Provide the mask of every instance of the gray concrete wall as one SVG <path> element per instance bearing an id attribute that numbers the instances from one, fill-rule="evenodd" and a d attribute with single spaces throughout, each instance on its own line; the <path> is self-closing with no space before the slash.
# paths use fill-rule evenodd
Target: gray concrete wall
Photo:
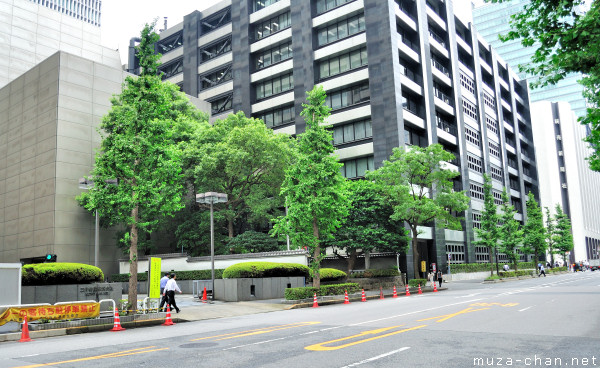
<path id="1" fill-rule="evenodd" d="M 53 304 L 60 302 L 92 300 L 113 299 L 117 304 L 122 297 L 121 287 L 120 283 L 98 283 L 94 284 L 57 285 L 31 286 L 26 286 L 22 287 L 22 304 L 29 304 L 48 303 Z"/>

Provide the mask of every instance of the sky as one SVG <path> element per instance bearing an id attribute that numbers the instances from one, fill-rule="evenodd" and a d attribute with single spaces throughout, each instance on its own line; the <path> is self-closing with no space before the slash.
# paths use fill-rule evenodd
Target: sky
<path id="1" fill-rule="evenodd" d="M 102 0 L 101 31 L 102 45 L 110 48 L 119 50 L 123 64 L 127 62 L 127 57 L 129 42 L 132 37 L 138 37 L 145 24 L 151 22 L 158 17 L 157 30 L 162 28 L 164 23 L 164 17 L 168 17 L 168 28 L 184 21 L 183 17 L 195 10 L 201 11 L 221 1 L 219 0 Z M 454 0 L 455 13 L 464 20 L 471 21 L 470 0 Z M 479 3 L 483 0 L 475 0 Z"/>

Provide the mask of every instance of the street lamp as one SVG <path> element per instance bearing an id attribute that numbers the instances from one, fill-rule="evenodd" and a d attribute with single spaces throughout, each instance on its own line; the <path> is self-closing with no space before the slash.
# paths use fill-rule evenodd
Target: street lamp
<path id="1" fill-rule="evenodd" d="M 214 281 L 215 278 L 214 273 L 214 234 L 213 211 L 213 204 L 218 203 L 223 203 L 227 202 L 227 194 L 214 192 L 205 192 L 207 193 L 197 194 L 196 197 L 196 203 L 210 204 L 210 224 L 211 246 L 211 283 L 212 287 L 211 300 L 214 301 L 214 292 L 215 294 Z"/>
<path id="2" fill-rule="evenodd" d="M 95 228 L 94 251 L 94 266 L 98 267 L 99 261 L 99 218 L 98 211 L 96 208 L 95 213 Z M 94 187 L 94 183 L 92 179 L 80 178 L 79 181 L 79 188 L 81 189 L 88 190 Z M 108 184 L 113 185 L 117 185 L 117 179 L 111 179 L 104 181 Z"/>

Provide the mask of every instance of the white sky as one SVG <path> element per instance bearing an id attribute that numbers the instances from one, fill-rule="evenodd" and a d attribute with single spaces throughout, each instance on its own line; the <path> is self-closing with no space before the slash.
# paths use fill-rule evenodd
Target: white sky
<path id="1" fill-rule="evenodd" d="M 183 17 L 195 10 L 201 11 L 217 3 L 222 0 L 102 0 L 101 32 L 103 45 L 110 48 L 120 50 L 121 62 L 126 64 L 129 42 L 132 37 L 138 37 L 145 23 L 149 23 L 158 18 L 156 30 L 163 28 L 164 16 L 168 17 L 168 28 L 184 21 Z M 470 6 L 471 0 L 454 0 L 455 13 L 462 19 L 467 22 L 471 21 L 471 10 Z M 479 3 L 483 0 L 474 0 Z"/>

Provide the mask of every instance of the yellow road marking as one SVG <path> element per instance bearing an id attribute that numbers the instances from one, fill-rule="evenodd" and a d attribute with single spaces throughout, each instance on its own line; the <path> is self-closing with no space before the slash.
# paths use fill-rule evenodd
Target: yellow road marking
<path id="1" fill-rule="evenodd" d="M 495 306 L 508 307 L 512 307 L 517 305 L 520 303 L 509 303 L 503 304 L 495 302 L 493 303 L 478 303 L 470 304 L 470 306 Z"/>
<path id="2" fill-rule="evenodd" d="M 363 332 L 359 334 L 342 338 L 316 344 L 305 347 L 306 350 L 319 351 L 329 351 L 336 350 L 371 341 L 387 337 L 405 332 L 414 330 L 422 328 L 428 325 L 422 325 L 401 330 L 385 334 L 356 341 L 342 345 L 330 347 L 324 346 L 330 344 L 337 342 L 356 338 L 368 335 L 378 334 L 395 328 L 401 327 L 402 325 L 390 327 L 367 331 Z"/>
<path id="3" fill-rule="evenodd" d="M 123 351 L 95 356 L 75 359 L 63 361 L 30 365 L 25 366 L 15 367 L 16 368 L 32 368 L 49 366 L 85 361 L 110 358 L 120 357 L 157 351 L 169 349 L 170 348 L 164 348 L 152 349 L 150 348 L 155 348 L 157 346 L 150 346 L 148 347 L 140 348 Z M 144 350 L 146 349 L 150 349 L 152 350 Z"/>
<path id="4" fill-rule="evenodd" d="M 473 309 L 469 307 L 458 312 L 444 315 L 417 320 L 418 322 L 441 318 L 435 322 L 442 322 L 454 317 L 464 314 L 478 311 L 490 309 L 491 308 L 487 308 Z"/>
<path id="5" fill-rule="evenodd" d="M 208 339 L 221 338 L 216 341 L 222 340 L 241 337 L 255 335 L 280 330 L 307 326 L 322 323 L 317 321 L 310 322 L 301 322 L 297 323 L 274 326 L 270 327 L 266 327 L 255 329 L 230 333 L 199 338 L 193 339 L 190 341 L 195 341 Z"/>

